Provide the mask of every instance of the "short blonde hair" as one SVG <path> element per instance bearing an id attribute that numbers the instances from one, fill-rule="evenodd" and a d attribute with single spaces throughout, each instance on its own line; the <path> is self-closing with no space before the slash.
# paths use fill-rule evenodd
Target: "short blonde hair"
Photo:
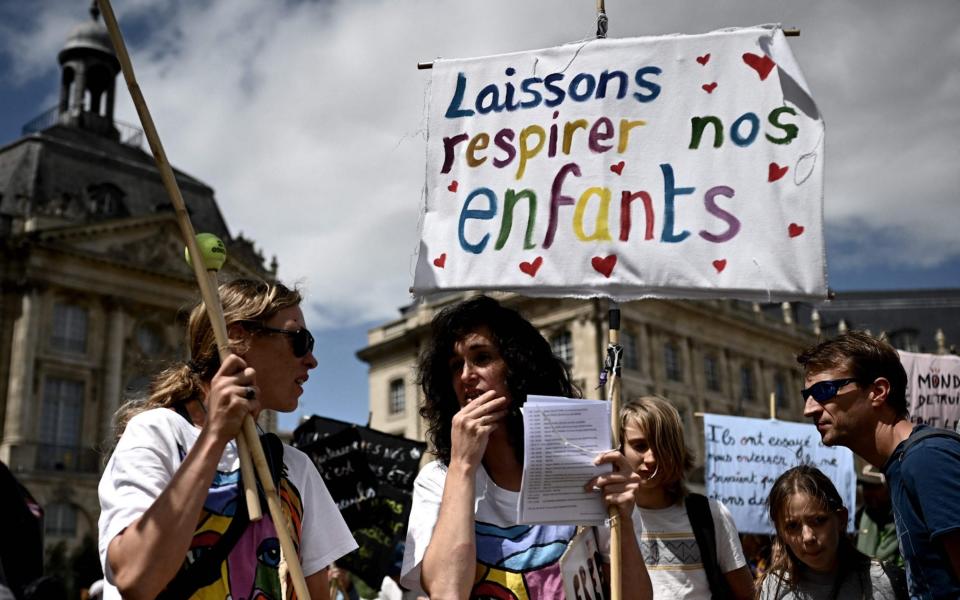
<path id="1" fill-rule="evenodd" d="M 686 472 L 692 468 L 694 463 L 694 454 L 685 441 L 682 421 L 677 410 L 667 399 L 657 396 L 645 396 L 628 401 L 620 410 L 620 434 L 622 447 L 626 427 L 631 420 L 642 430 L 655 457 L 662 479 L 667 487 L 668 497 L 676 504 L 688 494 L 685 483 Z"/>

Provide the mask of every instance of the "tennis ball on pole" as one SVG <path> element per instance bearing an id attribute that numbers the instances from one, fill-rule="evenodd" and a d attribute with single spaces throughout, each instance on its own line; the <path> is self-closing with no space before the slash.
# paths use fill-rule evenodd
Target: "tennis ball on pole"
<path id="1" fill-rule="evenodd" d="M 213 234 L 209 233 L 201 233 L 196 235 L 196 241 L 203 259 L 203 264 L 207 270 L 219 271 L 226 260 L 227 256 L 225 246 L 222 240 Z M 192 263 L 189 251 L 189 247 L 185 247 L 184 253 L 187 263 L 192 266 Z"/>

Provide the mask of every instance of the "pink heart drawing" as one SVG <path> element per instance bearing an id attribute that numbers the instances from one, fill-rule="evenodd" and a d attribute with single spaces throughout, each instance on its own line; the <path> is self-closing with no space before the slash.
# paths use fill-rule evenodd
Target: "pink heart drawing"
<path id="1" fill-rule="evenodd" d="M 591 261 L 592 267 L 597 271 L 606 277 L 609 278 L 617 262 L 617 255 L 613 254 L 606 257 L 593 257 Z"/>
<path id="2" fill-rule="evenodd" d="M 458 182 L 457 180 L 453 180 L 448 186 L 448 190 L 455 193 L 457 191 L 458 187 Z"/>
<path id="3" fill-rule="evenodd" d="M 797 237 L 803 233 L 805 228 L 795 223 L 791 223 L 788 228 L 788 233 L 791 238 Z"/>
<path id="4" fill-rule="evenodd" d="M 445 262 L 447 257 L 447 253 L 443 253 L 438 257 L 433 260 L 433 264 L 437 267 L 441 269 L 445 267 Z"/>
<path id="5" fill-rule="evenodd" d="M 625 161 L 620 161 L 620 162 L 610 166 L 610 170 L 616 174 L 621 175 L 625 165 Z"/>
<path id="6" fill-rule="evenodd" d="M 774 162 L 770 162 L 768 169 L 768 182 L 774 182 L 782 178 L 787 172 L 789 168 L 788 166 L 781 166 Z"/>
<path id="7" fill-rule="evenodd" d="M 765 80 L 773 68 L 776 64 L 771 58 L 765 55 L 761 56 L 750 53 L 744 53 L 742 56 L 743 61 L 757 72 L 761 80 L 761 81 Z"/>
<path id="8" fill-rule="evenodd" d="M 709 84 L 705 84 L 701 86 L 703 90 L 704 90 L 708 93 L 712 94 L 712 91 L 718 86 L 717 82 L 713 82 Z"/>
<path id="9" fill-rule="evenodd" d="M 696 61 L 701 65 L 706 65 L 710 59 L 711 55 L 712 54 L 708 53 L 700 57 L 699 55 L 696 59 Z"/>
<path id="10" fill-rule="evenodd" d="M 534 277 L 539 269 L 543 262 L 543 257 L 538 256 L 531 262 L 521 262 L 519 265 L 519 269 L 524 273 L 531 277 Z"/>
<path id="11" fill-rule="evenodd" d="M 725 268 L 727 264 L 727 259 L 719 259 L 712 262 L 712 263 L 717 272 L 717 273 L 721 273 Z"/>

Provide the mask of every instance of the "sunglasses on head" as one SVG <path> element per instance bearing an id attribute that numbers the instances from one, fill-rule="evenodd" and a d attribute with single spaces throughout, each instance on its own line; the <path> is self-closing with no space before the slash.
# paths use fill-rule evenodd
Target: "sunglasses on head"
<path id="1" fill-rule="evenodd" d="M 297 330 L 292 330 L 269 327 L 256 322 L 245 322 L 245 326 L 252 331 L 256 331 L 286 335 L 291 339 L 293 352 L 296 358 L 301 358 L 313 350 L 315 340 L 311 333 L 305 328 L 301 328 Z"/>
<path id="2" fill-rule="evenodd" d="M 856 378 L 846 378 L 842 379 L 821 381 L 814 384 L 807 388 L 801 390 L 801 394 L 804 402 L 811 396 L 819 403 L 824 403 L 835 397 L 841 388 L 852 382 L 857 382 Z"/>

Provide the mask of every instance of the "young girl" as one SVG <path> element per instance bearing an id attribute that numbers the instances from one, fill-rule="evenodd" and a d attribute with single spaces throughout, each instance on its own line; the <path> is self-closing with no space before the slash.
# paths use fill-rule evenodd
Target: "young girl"
<path id="1" fill-rule="evenodd" d="M 621 441 L 624 455 L 634 471 L 633 489 L 636 506 L 633 513 L 634 529 L 650 576 L 655 598 L 671 599 L 694 598 L 753 598 L 753 583 L 731 515 L 721 503 L 687 492 L 684 473 L 693 466 L 693 455 L 684 442 L 682 423 L 676 409 L 665 399 L 649 396 L 628 402 L 621 411 Z M 711 530 L 714 543 L 709 547 L 709 538 L 698 540 L 697 531 Z M 693 522 L 708 524 L 698 528 Z"/>
<path id="2" fill-rule="evenodd" d="M 881 564 L 858 551 L 845 534 L 848 513 L 836 488 L 827 476 L 815 467 L 803 465 L 791 469 L 782 474 L 773 485 L 767 501 L 771 519 L 776 529 L 771 565 L 760 581 L 758 597 L 762 600 L 779 600 L 808 599 L 812 600 L 879 599 L 898 599 L 905 590 L 897 591 L 903 584 L 902 577 L 891 571 L 895 584 Z"/>

